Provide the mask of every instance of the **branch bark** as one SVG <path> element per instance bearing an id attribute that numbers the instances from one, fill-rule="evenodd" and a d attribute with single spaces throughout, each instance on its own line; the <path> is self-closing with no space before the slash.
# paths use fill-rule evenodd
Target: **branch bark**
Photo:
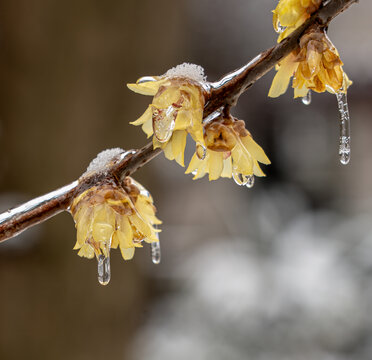
<path id="1" fill-rule="evenodd" d="M 281 60 L 297 47 L 302 34 L 312 25 L 317 24 L 322 27 L 326 28 L 330 21 L 358 0 L 331 0 L 316 12 L 302 25 L 280 43 L 273 47 L 261 53 L 251 61 L 240 68 L 226 75 L 216 82 L 210 83 L 210 89 L 204 110 L 204 118 L 223 107 L 230 107 L 235 105 L 240 95 L 275 66 Z M 98 180 L 97 175 L 93 174 L 82 178 L 57 190 L 32 200 L 20 206 L 0 214 L 0 242 L 15 236 L 30 227 L 42 222 L 59 213 L 68 209 L 74 196 Z M 103 176 L 114 177 L 121 179 L 132 174 L 161 153 L 161 149 L 153 149 L 152 141 L 139 150 L 131 151 L 119 161 L 109 167 Z"/>

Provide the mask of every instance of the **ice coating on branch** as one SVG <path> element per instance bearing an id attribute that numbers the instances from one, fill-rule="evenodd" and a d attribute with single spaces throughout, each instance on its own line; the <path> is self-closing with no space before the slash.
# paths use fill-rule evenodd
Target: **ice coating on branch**
<path id="1" fill-rule="evenodd" d="M 184 63 L 176 66 L 168 70 L 163 76 L 170 77 L 176 77 L 178 76 L 187 77 L 193 80 L 200 82 L 204 82 L 206 81 L 206 77 L 204 74 L 204 68 L 199 65 L 188 63 Z"/>
<path id="2" fill-rule="evenodd" d="M 111 149 L 107 149 L 99 153 L 96 158 L 92 160 L 84 174 L 86 174 L 90 172 L 100 172 L 104 171 L 111 160 L 112 160 L 120 154 L 126 151 L 120 148 L 113 148 Z"/>

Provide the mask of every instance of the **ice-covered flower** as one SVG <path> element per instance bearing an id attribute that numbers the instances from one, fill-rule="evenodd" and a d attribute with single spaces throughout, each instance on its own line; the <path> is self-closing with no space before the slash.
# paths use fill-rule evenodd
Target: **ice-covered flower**
<path id="1" fill-rule="evenodd" d="M 71 206 L 71 210 L 77 231 L 77 241 L 74 249 L 79 249 L 78 255 L 91 259 L 96 255 L 97 259 L 109 257 L 110 249 L 119 247 L 123 258 L 127 260 L 132 259 L 136 247 L 142 247 L 142 240 L 150 243 L 159 241 L 156 234 L 159 230 L 155 229 L 154 225 L 162 223 L 155 215 L 156 210 L 151 195 L 139 184 L 127 176 L 121 186 L 112 180 L 89 188 L 75 198 Z"/>
<path id="2" fill-rule="evenodd" d="M 321 6 L 322 0 L 280 0 L 277 6 L 273 12 L 273 25 L 276 32 L 280 33 L 278 38 L 278 42 L 279 42 L 286 37 L 297 28 L 301 25 Z"/>
<path id="3" fill-rule="evenodd" d="M 137 93 L 154 96 L 152 102 L 142 116 L 130 124 L 137 125 L 142 125 L 142 129 L 149 137 L 153 135 L 153 145 L 155 149 L 159 147 L 163 149 L 166 157 L 171 160 L 175 160 L 182 166 L 184 166 L 184 152 L 186 144 L 187 133 L 191 135 L 195 142 L 203 143 L 203 128 L 202 124 L 204 103 L 205 101 L 203 94 L 202 84 L 204 77 L 199 75 L 197 71 L 199 67 L 192 64 L 182 64 L 175 68 L 168 71 L 165 75 L 156 77 L 147 77 L 141 78 L 134 84 L 128 84 L 129 89 Z"/>
<path id="4" fill-rule="evenodd" d="M 303 97 L 311 90 L 320 93 L 326 91 L 334 94 L 346 91 L 351 82 L 348 78 L 342 67 L 343 64 L 335 47 L 324 32 L 318 29 L 311 29 L 303 35 L 300 42 L 300 48 L 283 59 L 277 67 L 277 73 L 274 78 L 269 93 L 269 97 L 276 97 L 286 92 L 291 77 L 294 75 L 292 85 L 294 89 L 294 97 Z"/>
<path id="5" fill-rule="evenodd" d="M 261 176 L 265 176 L 258 163 L 271 164 L 263 150 L 253 139 L 250 133 L 246 130 L 244 121 L 235 119 L 231 117 L 224 118 L 222 117 L 213 121 L 204 126 L 204 137 L 206 148 L 203 149 L 199 144 L 185 173 L 194 173 L 194 179 L 198 179 L 209 173 L 209 180 L 215 180 L 221 177 L 233 178 L 238 182 L 244 182 L 247 177 L 252 175 Z"/>

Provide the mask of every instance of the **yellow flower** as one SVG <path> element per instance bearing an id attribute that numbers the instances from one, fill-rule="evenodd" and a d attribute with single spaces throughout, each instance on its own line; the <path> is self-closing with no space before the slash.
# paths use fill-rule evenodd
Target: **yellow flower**
<path id="1" fill-rule="evenodd" d="M 244 121 L 231 118 L 221 118 L 209 124 L 206 124 L 204 128 L 205 132 L 204 136 L 206 147 L 203 152 L 200 146 L 197 149 L 191 160 L 186 173 L 194 173 L 194 179 L 198 179 L 209 173 L 209 181 L 224 177 L 230 178 L 233 176 L 236 181 L 239 181 L 253 175 L 260 176 L 265 176 L 258 163 L 271 164 L 263 150 L 253 139 L 249 132 L 245 129 L 245 125 Z"/>
<path id="2" fill-rule="evenodd" d="M 175 160 L 182 166 L 184 166 L 184 152 L 188 133 L 192 136 L 195 142 L 203 143 L 203 128 L 202 124 L 204 103 L 204 98 L 202 88 L 199 82 L 184 76 L 178 76 L 174 77 L 158 77 L 146 78 L 139 79 L 136 84 L 128 84 L 129 89 L 140 94 L 154 96 L 153 100 L 143 115 L 137 120 L 131 123 L 134 125 L 142 125 L 142 129 L 149 137 L 153 135 L 153 144 L 154 148 L 162 148 L 166 157 L 171 160 Z"/>
<path id="3" fill-rule="evenodd" d="M 301 25 L 321 6 L 322 0 L 280 0 L 275 10 L 273 10 L 273 24 L 275 31 L 280 33 L 278 38 L 278 42 L 279 42 L 286 37 L 297 28 Z"/>
<path id="4" fill-rule="evenodd" d="M 277 68 L 277 73 L 274 78 L 269 93 L 269 97 L 277 97 L 286 92 L 291 77 L 294 75 L 292 86 L 294 89 L 294 97 L 303 97 L 311 90 L 320 93 L 326 91 L 334 94 L 346 91 L 348 87 L 352 83 L 344 72 L 342 66 L 343 64 L 340 58 L 337 50 L 324 32 L 316 29 L 311 29 L 301 38 L 300 45 L 300 49 L 291 53 L 281 62 Z"/>
<path id="5" fill-rule="evenodd" d="M 91 187 L 75 198 L 71 206 L 71 210 L 77 231 L 77 241 L 74 249 L 80 249 L 77 255 L 91 259 L 95 256 L 99 259 L 101 257 L 108 258 L 110 249 L 119 247 L 123 257 L 126 261 L 132 258 L 136 247 L 142 247 L 142 240 L 150 243 L 158 241 L 157 231 L 153 226 L 162 223 L 156 217 L 152 198 L 145 189 L 128 176 L 124 182 L 123 187 L 111 182 Z"/>

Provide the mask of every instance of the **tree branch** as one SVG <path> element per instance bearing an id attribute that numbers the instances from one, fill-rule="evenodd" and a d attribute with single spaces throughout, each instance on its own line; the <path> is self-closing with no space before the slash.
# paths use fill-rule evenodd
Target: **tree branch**
<path id="1" fill-rule="evenodd" d="M 127 152 L 119 161 L 109 166 L 104 173 L 85 176 L 76 181 L 57 190 L 32 200 L 20 206 L 0 214 L 0 242 L 15 236 L 24 230 L 32 226 L 44 221 L 61 212 L 68 209 L 74 196 L 104 177 L 115 177 L 120 180 L 132 174 L 159 154 L 161 149 L 153 149 L 152 141 L 139 150 Z M 206 104 L 204 110 L 204 118 L 221 108 L 235 105 L 240 95 L 275 66 L 281 60 L 297 47 L 302 34 L 315 23 L 325 29 L 330 21 L 358 0 L 330 0 L 316 12 L 302 25 L 280 43 L 256 56 L 253 60 L 242 67 L 228 74 L 216 82 L 209 83 L 209 90 L 206 96 Z"/>

